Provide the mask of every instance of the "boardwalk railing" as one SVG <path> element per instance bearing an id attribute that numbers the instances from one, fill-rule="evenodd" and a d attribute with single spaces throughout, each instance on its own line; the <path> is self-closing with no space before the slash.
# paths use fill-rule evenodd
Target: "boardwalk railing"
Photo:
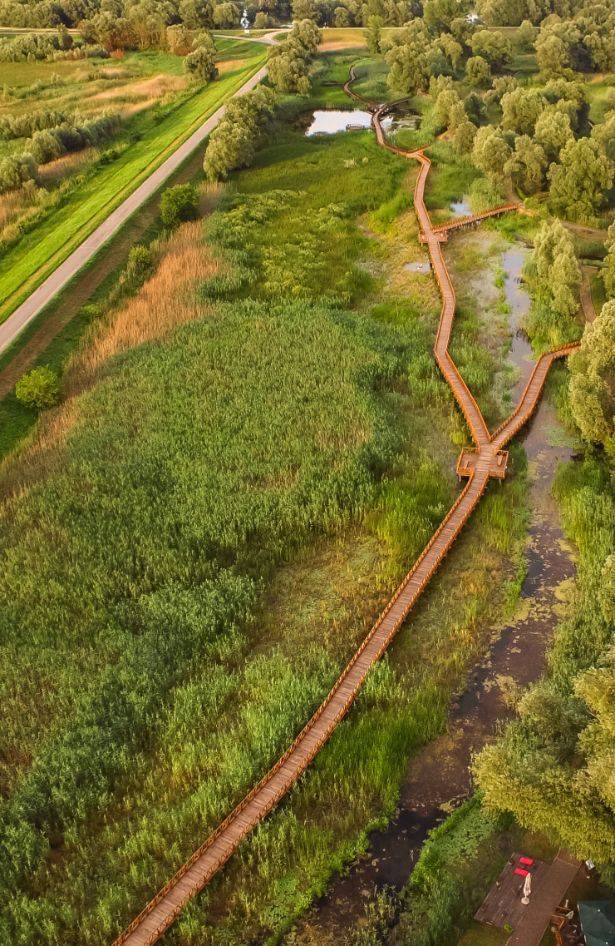
<path id="1" fill-rule="evenodd" d="M 161 889 L 115 941 L 114 946 L 150 946 L 160 938 L 184 907 L 209 881 L 231 856 L 243 839 L 275 806 L 302 774 L 345 716 L 368 673 L 390 644 L 480 500 L 491 477 L 501 478 L 506 473 L 501 448 L 530 417 L 537 404 L 551 363 L 556 358 L 565 356 L 577 346 L 570 345 L 544 356 L 538 361 L 516 408 L 502 425 L 490 436 L 480 410 L 448 351 L 455 310 L 455 292 L 443 258 L 438 230 L 432 226 L 424 201 L 425 184 L 432 163 L 422 150 L 407 152 L 388 144 L 380 120 L 392 106 L 374 106 L 366 102 L 372 111 L 375 134 L 381 146 L 405 157 L 417 159 L 421 165 L 414 192 L 414 206 L 427 243 L 442 300 L 442 307 L 434 351 L 435 357 L 464 414 L 476 446 L 471 465 L 462 469 L 469 476 L 466 485 L 324 700 L 293 742 L 276 763 Z M 354 67 L 344 88 L 354 99 L 365 102 L 350 86 L 356 77 Z M 493 210 L 500 213 L 515 205 Z M 491 215 L 488 211 L 474 219 Z"/>

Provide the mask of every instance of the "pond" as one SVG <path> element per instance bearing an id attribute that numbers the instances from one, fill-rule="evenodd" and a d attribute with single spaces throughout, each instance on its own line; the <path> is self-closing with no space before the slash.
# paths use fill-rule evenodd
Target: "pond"
<path id="1" fill-rule="evenodd" d="M 370 111 L 356 110 L 318 110 L 313 113 L 312 121 L 306 132 L 307 136 L 323 134 L 333 134 L 349 130 L 370 128 L 372 117 Z"/>
<path id="2" fill-rule="evenodd" d="M 469 203 L 469 197 L 466 195 L 461 198 L 461 200 L 451 202 L 449 206 L 455 217 L 462 216 L 469 216 L 473 213 Z"/>

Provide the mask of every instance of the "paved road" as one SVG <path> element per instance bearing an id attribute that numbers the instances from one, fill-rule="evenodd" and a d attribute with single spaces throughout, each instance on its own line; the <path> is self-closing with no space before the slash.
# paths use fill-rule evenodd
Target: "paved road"
<path id="1" fill-rule="evenodd" d="M 225 113 L 225 106 L 222 106 L 208 119 L 124 201 L 64 260 L 0 326 L 0 353 L 9 347 L 21 332 L 53 299 L 74 277 L 79 271 L 146 201 L 151 198 L 164 183 L 203 142 L 220 121 Z M 245 94 L 254 88 L 266 75 L 267 67 L 263 66 L 236 91 L 236 96 Z M 258 41 L 269 45 L 275 41 L 276 32 L 261 37 Z M 242 42 L 244 37 L 229 37 Z"/>

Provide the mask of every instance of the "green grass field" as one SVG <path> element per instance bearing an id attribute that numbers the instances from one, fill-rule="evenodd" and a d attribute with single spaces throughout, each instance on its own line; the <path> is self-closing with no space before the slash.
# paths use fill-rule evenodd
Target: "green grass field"
<path id="1" fill-rule="evenodd" d="M 22 236 L 17 243 L 5 252 L 0 263 L 0 320 L 5 319 L 25 297 L 131 193 L 184 140 L 235 91 L 264 62 L 264 50 L 256 44 L 236 44 L 232 41 L 225 44 L 225 53 L 234 58 L 245 55 L 240 64 L 201 91 L 189 93 L 175 106 L 165 108 L 157 114 L 155 109 L 143 118 L 138 129 L 138 138 L 115 159 L 92 169 L 83 182 L 72 189 L 64 205 L 50 210 L 31 231 Z"/>

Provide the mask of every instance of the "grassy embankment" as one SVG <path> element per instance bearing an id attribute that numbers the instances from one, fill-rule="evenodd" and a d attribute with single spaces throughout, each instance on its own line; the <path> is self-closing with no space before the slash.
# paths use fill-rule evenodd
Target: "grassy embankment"
<path id="1" fill-rule="evenodd" d="M 156 211 L 158 198 L 154 198 L 138 212 L 62 292 L 21 334 L 12 346 L 0 355 L 0 372 L 17 359 L 22 366 L 18 372 L 10 371 L 11 387 L 26 368 L 33 364 L 45 364 L 62 374 L 65 363 L 84 332 L 116 288 L 118 277 L 132 243 L 136 240 L 150 241 L 161 235 L 162 229 Z M 49 84 L 51 65 L 69 67 L 58 88 L 52 81 L 44 95 L 51 96 L 47 102 L 50 108 L 69 109 L 84 97 L 93 104 L 109 85 L 109 79 L 101 78 L 105 69 L 112 68 L 121 74 L 113 83 L 115 102 L 139 103 L 154 92 L 148 76 L 163 93 L 166 86 L 160 77 L 172 79 L 181 72 L 181 57 L 159 53 L 135 53 L 126 55 L 119 67 L 111 67 L 107 59 L 94 69 L 89 65 L 86 81 L 83 62 L 0 64 L 0 71 L 10 68 L 11 89 L 32 83 L 31 67 L 40 66 Z M 11 389 L 0 401 L 0 457 L 4 457 L 21 441 L 36 422 L 36 412 L 18 403 Z M 156 124 L 166 113 L 170 121 L 177 102 L 186 100 L 186 93 L 166 94 L 164 108 L 148 105 L 149 116 L 135 115 L 126 132 L 114 145 L 114 150 L 132 153 L 131 136 L 144 136 L 144 147 L 157 131 Z M 246 70 L 260 50 L 256 45 L 218 40 L 221 72 L 225 76 L 236 69 L 238 61 L 245 60 Z M 91 192 L 102 168 L 94 163 L 101 153 L 94 153 L 87 174 L 61 181 L 61 202 L 70 199 L 72 191 L 86 178 Z M 39 208 L 39 212 L 52 226 L 57 205 Z M 190 163 L 170 180 L 183 180 L 194 173 Z M 36 235 L 36 220 L 29 219 L 26 224 Z M 6 105 L 6 112 L 11 113 L 21 100 Z M 17 253 L 21 243 L 15 233 L 13 253 Z M 59 194 L 52 190 L 48 197 L 59 200 Z"/>
<path id="2" fill-rule="evenodd" d="M 281 130 L 254 168 L 235 177 L 226 203 L 206 227 L 214 253 L 208 273 L 196 265 L 179 293 L 178 276 L 145 288 L 137 301 L 146 317 L 156 299 L 160 324 L 154 338 L 193 315 L 203 318 L 162 340 L 128 350 L 135 305 L 103 322 L 66 378 L 69 392 L 89 389 L 48 417 L 26 463 L 8 469 L 8 484 L 26 479 L 26 488 L 6 502 L 1 529 L 8 560 L 1 606 L 13 631 L 3 638 L 6 704 L 3 822 L 19 839 L 4 877 L 9 935 L 24 942 L 62 943 L 78 934 L 84 944 L 106 942 L 278 755 L 327 689 L 452 499 L 451 470 L 464 428 L 433 363 L 431 348 L 439 308 L 432 278 L 404 271 L 407 260 L 424 258 L 414 217 L 398 190 L 413 183 L 407 164 L 377 148 L 369 132 L 309 141 L 295 131 Z M 186 912 L 168 939 L 185 943 L 239 943 L 282 930 L 322 887 L 328 875 L 364 845 L 366 829 L 390 816 L 409 753 L 442 728 L 451 690 L 458 689 L 502 600 L 494 591 L 521 536 L 522 476 L 490 494 L 390 655 L 374 672 L 357 705 L 290 799 L 246 844 L 218 881 Z M 29 613 L 29 635 L 18 633 L 22 613 Z"/>
<path id="3" fill-rule="evenodd" d="M 188 93 L 170 106 L 141 115 L 130 146 L 110 161 L 103 158 L 82 183 L 70 191 L 64 204 L 37 220 L 35 228 L 22 235 L 17 243 L 7 249 L 0 264 L 0 318 L 4 318 L 116 207 L 154 170 L 264 62 L 265 52 L 258 44 L 246 44 L 235 50 L 233 41 L 228 41 L 234 59 L 240 59 L 240 63 L 204 89 Z"/>

